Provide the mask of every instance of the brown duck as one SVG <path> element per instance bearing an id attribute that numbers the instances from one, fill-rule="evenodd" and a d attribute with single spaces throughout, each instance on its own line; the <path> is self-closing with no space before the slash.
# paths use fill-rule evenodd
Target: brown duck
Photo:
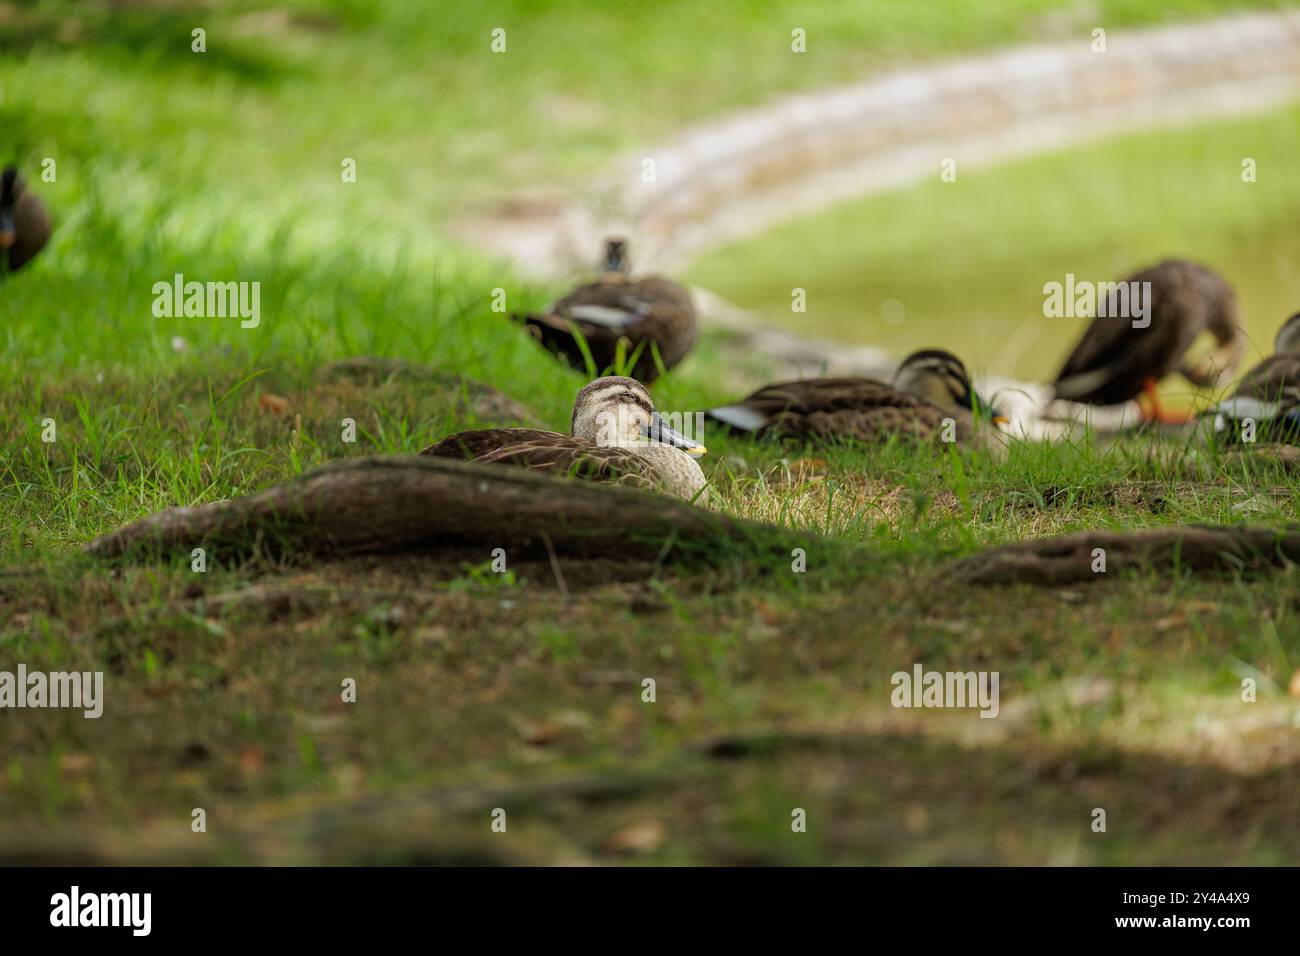
<path id="1" fill-rule="evenodd" d="M 1275 338 L 1275 354 L 1266 359 L 1248 373 L 1239 384 L 1233 396 L 1207 409 L 1201 417 L 1211 423 L 1211 430 L 1227 442 L 1265 443 L 1274 442 L 1300 443 L 1300 312 L 1288 318 Z"/>
<path id="2" fill-rule="evenodd" d="M 705 453 L 704 446 L 670 427 L 656 412 L 646 387 L 632 378 L 613 376 L 593 380 L 578 393 L 574 404 L 570 435 L 532 428 L 497 428 L 462 432 L 448 436 L 420 453 L 424 455 L 509 465 L 654 488 L 699 503 L 706 503 L 705 477 L 695 458 Z"/>
<path id="3" fill-rule="evenodd" d="M 46 244 L 52 232 L 51 220 L 39 199 L 29 191 L 14 167 L 7 167 L 0 175 L 0 274 L 15 271 L 31 260 Z"/>
<path id="4" fill-rule="evenodd" d="M 660 363 L 665 370 L 674 368 L 694 345 L 697 336 L 696 317 L 690 296 L 682 286 L 660 276 L 630 278 L 626 244 L 622 239 L 607 239 L 603 276 L 597 281 L 583 285 L 551 305 L 540 315 L 515 315 L 548 349 L 563 356 L 574 368 L 586 368 L 586 358 L 573 330 L 579 330 L 598 373 L 614 367 L 621 346 L 626 361 L 636 357 L 630 375 L 647 385 L 660 375 Z"/>
<path id="5" fill-rule="evenodd" d="M 1255 398 L 1262 401 L 1279 402 L 1285 399 L 1293 403 L 1300 402 L 1300 311 L 1290 317 L 1279 330 L 1275 339 L 1275 352 L 1249 372 L 1239 384 L 1235 392 L 1236 396 Z"/>
<path id="6" fill-rule="evenodd" d="M 1237 299 L 1228 281 L 1204 266 L 1181 260 L 1168 260 L 1130 276 L 1125 283 L 1150 283 L 1145 327 L 1136 327 L 1134 318 L 1117 315 L 1122 310 L 1115 292 L 1106 298 L 1106 314 L 1094 318 L 1064 365 L 1054 384 L 1055 397 L 1092 405 L 1118 405 L 1145 394 L 1150 404 L 1146 414 L 1151 420 L 1184 422 L 1187 418 L 1163 413 L 1156 395 L 1156 384 L 1175 370 L 1198 387 L 1209 387 L 1237 367 L 1244 341 L 1240 326 Z M 1196 337 L 1207 330 L 1218 342 L 1217 348 L 1196 366 L 1189 367 L 1184 361 Z"/>
<path id="7" fill-rule="evenodd" d="M 765 437 L 832 440 L 851 439 L 871 443 L 881 443 L 893 436 L 914 437 L 924 441 L 941 440 L 950 435 L 957 444 L 968 444 L 976 434 L 975 419 L 1000 423 L 1006 421 L 973 390 L 965 367 L 957 357 L 943 350 L 927 349 L 908 356 L 900 366 L 892 384 L 865 378 L 837 378 L 798 380 L 765 386 L 736 404 L 712 409 L 706 414 L 733 429 Z"/>

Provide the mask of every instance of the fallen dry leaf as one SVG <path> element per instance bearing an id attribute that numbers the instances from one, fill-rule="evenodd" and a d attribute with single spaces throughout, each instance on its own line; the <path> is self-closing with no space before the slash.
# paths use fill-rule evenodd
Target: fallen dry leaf
<path id="1" fill-rule="evenodd" d="M 264 753 L 258 746 L 249 744 L 240 750 L 237 761 L 240 772 L 246 776 L 257 776 L 262 772 L 265 762 Z"/>
<path id="2" fill-rule="evenodd" d="M 516 721 L 516 728 L 523 740 L 532 746 L 547 746 L 572 733 L 578 733 L 590 726 L 591 718 L 586 714 L 575 711 L 565 711 L 539 721 L 520 720 Z"/>
<path id="3" fill-rule="evenodd" d="M 62 755 L 60 759 L 60 766 L 63 771 L 71 773 L 84 772 L 93 766 L 94 758 L 89 754 L 81 752 L 75 752 Z"/>
<path id="4" fill-rule="evenodd" d="M 603 850 L 612 853 L 645 853 L 652 852 L 662 846 L 666 833 L 664 825 L 658 820 L 653 818 L 647 818 L 630 823 L 613 834 L 603 843 Z"/>
<path id="5" fill-rule="evenodd" d="M 287 415 L 291 408 L 290 402 L 284 397 L 270 393 L 265 393 L 260 396 L 258 403 L 259 409 L 266 413 L 279 416 Z"/>

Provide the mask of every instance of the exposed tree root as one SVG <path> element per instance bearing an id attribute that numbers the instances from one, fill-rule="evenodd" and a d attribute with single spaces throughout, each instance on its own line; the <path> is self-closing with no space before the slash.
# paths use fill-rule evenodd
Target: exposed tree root
<path id="1" fill-rule="evenodd" d="M 965 584 L 1029 583 L 1043 585 L 1064 585 L 1104 579 L 1106 575 L 1138 568 L 1189 570 L 1204 572 L 1256 571 L 1300 562 L 1300 530 L 1234 527 L 1186 526 L 1129 532 L 1104 530 L 1079 532 L 1063 536 L 1026 541 L 991 549 L 950 564 L 947 574 Z M 1096 549 L 1103 551 L 1105 572 L 1100 571 L 1102 557 Z"/>
<path id="2" fill-rule="evenodd" d="M 462 552 L 467 544 L 484 549 L 504 548 L 509 555 L 548 554 L 547 545 L 566 557 L 620 558 L 719 565 L 734 557 L 789 560 L 790 547 L 815 545 L 816 536 L 733 519 L 657 494 L 542 475 L 525 470 L 477 465 L 430 457 L 396 456 L 336 462 L 251 496 L 196 506 L 169 509 L 91 541 L 84 549 L 95 558 L 118 558 L 183 553 L 202 546 L 222 557 L 263 552 L 287 559 L 416 550 Z"/>
<path id="3" fill-rule="evenodd" d="M 1300 468 L 1300 447 L 1282 443 L 1261 443 L 1254 446 L 1228 452 L 1225 456 L 1225 462 L 1236 465 L 1248 466 L 1251 462 L 1262 461 L 1280 465 L 1287 471 L 1294 471 Z"/>

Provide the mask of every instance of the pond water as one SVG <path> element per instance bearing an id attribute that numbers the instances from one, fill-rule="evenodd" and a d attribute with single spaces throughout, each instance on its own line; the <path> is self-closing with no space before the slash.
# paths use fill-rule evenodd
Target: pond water
<path id="1" fill-rule="evenodd" d="M 1089 319 L 1044 317 L 1044 285 L 1067 280 L 1116 281 L 1167 256 L 1201 260 L 1224 274 L 1237 288 L 1251 345 L 1247 362 L 1267 353 L 1280 322 L 1300 308 L 1300 105 L 1259 116 L 1169 131 L 1145 133 L 981 170 L 962 171 L 959 156 L 956 182 L 942 182 L 937 167 L 933 180 L 909 189 L 873 196 L 789 223 L 763 235 L 716 250 L 694 264 L 687 278 L 780 326 L 848 342 L 877 345 L 900 356 L 917 347 L 945 347 L 962 356 L 973 370 L 1031 380 L 1053 378 Z M 806 312 L 792 311 L 797 289 L 805 290 Z"/>

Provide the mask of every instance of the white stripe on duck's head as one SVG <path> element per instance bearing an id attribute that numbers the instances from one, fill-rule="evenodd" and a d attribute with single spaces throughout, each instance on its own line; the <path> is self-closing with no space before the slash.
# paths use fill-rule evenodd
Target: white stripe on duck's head
<path id="1" fill-rule="evenodd" d="M 1008 420 L 978 395 L 972 386 L 965 365 L 953 354 L 943 349 L 925 349 L 913 353 L 905 358 L 895 374 L 893 385 L 899 390 L 923 399 L 945 410 L 964 410 L 976 414 L 981 420 L 1001 424 Z"/>
<path id="2" fill-rule="evenodd" d="M 635 379 L 621 376 L 607 376 L 592 381 L 579 392 L 575 399 L 571 424 L 571 436 L 603 446 L 637 447 L 655 443 L 668 445 L 679 449 L 692 457 L 698 457 L 706 453 L 706 447 L 672 428 L 661 419 L 645 386 Z"/>

